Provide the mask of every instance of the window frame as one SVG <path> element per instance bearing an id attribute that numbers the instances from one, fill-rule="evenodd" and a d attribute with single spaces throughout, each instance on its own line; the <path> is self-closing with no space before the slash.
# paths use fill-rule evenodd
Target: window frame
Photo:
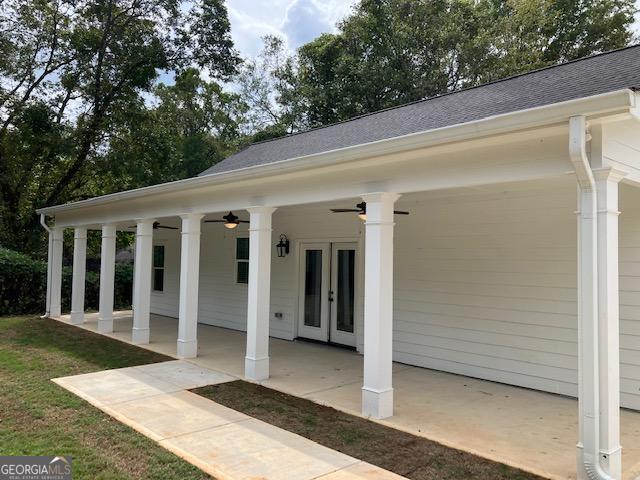
<path id="1" fill-rule="evenodd" d="M 160 294 L 165 292 L 166 270 L 166 246 L 163 244 L 154 244 L 152 254 L 152 292 Z M 162 289 L 156 289 L 156 271 L 162 270 Z M 162 266 L 156 266 L 156 248 L 162 248 Z"/>
<path id="2" fill-rule="evenodd" d="M 250 248 L 248 236 L 236 236 L 235 239 L 235 283 L 241 285 L 248 285 L 249 277 L 249 248 Z M 247 241 L 247 254 L 246 258 L 240 258 L 239 255 L 240 252 L 239 243 L 242 239 Z M 240 280 L 240 264 L 247 264 L 247 269 L 246 282 Z"/>

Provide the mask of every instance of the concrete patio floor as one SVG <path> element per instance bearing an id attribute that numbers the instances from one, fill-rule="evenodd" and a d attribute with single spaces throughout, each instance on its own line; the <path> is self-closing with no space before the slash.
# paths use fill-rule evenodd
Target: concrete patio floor
<path id="1" fill-rule="evenodd" d="M 55 383 L 84 399 L 101 410 L 159 443 L 163 447 L 200 468 L 218 480 L 371 480 L 402 480 L 402 477 L 221 405 L 187 390 L 200 386 L 228 382 L 236 378 L 181 360 L 95 372 L 53 379 Z"/>
<path id="2" fill-rule="evenodd" d="M 393 417 L 378 422 L 535 473 L 554 479 L 572 479 L 576 478 L 577 400 L 555 395 L 401 364 L 394 364 L 395 411 Z M 261 383 L 268 387 L 317 402 L 359 416 L 362 378 L 362 356 L 352 351 L 319 344 L 270 339 L 270 379 Z M 245 342 L 245 333 L 199 324 L 198 329 L 198 357 L 189 362 L 243 379 Z M 640 475 L 640 412 L 622 410 L 621 417 L 623 456 L 623 479 L 634 479 Z M 145 348 L 172 356 L 176 353 L 177 319 L 151 315 L 151 342 Z M 131 312 L 118 312 L 114 324 L 114 332 L 108 336 L 130 343 L 132 322 Z M 97 330 L 97 314 L 87 314 L 83 328 L 93 331 Z M 68 322 L 68 315 L 60 320 Z"/>

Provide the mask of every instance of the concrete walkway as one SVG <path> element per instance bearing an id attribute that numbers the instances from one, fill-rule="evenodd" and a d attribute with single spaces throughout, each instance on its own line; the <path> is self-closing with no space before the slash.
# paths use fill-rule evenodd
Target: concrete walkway
<path id="1" fill-rule="evenodd" d="M 393 417 L 377 422 L 423 437 L 556 480 L 576 479 L 577 401 L 571 398 L 432 370 L 394 363 L 395 408 Z M 268 387 L 338 409 L 354 415 L 361 416 L 362 356 L 354 352 L 325 345 L 270 338 L 270 378 L 262 383 Z M 245 333 L 206 325 L 198 324 L 198 357 L 190 360 L 193 364 L 241 378 L 244 372 Z M 621 410 L 623 456 L 623 480 L 632 480 L 640 477 L 640 412 Z M 151 343 L 142 347 L 171 356 L 176 355 L 177 319 L 151 315 Z M 127 342 L 131 342 L 131 312 L 118 312 L 113 333 L 106 336 Z M 97 328 L 97 314 L 87 314 L 85 323 L 79 327 L 95 332 Z M 68 323 L 68 315 L 60 320 Z"/>
<path id="2" fill-rule="evenodd" d="M 392 473 L 320 445 L 310 440 L 235 411 L 186 390 L 235 380 L 232 376 L 195 365 L 185 361 L 178 360 L 52 379 L 59 385 L 84 399 L 98 408 L 157 442 L 161 445 L 219 480 L 231 479 L 298 480 L 398 480 L 404 478 Z"/>

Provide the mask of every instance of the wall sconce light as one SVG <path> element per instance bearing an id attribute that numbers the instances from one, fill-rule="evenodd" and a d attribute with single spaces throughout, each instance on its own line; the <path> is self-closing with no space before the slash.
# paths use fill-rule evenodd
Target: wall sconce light
<path id="1" fill-rule="evenodd" d="M 277 245 L 276 245 L 278 256 L 280 258 L 284 257 L 288 254 L 289 254 L 290 247 L 290 243 L 288 239 L 285 234 L 281 234 L 280 239 Z"/>

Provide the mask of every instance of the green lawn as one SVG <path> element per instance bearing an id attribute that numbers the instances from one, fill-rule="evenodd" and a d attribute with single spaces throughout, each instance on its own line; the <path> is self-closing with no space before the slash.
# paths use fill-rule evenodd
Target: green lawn
<path id="1" fill-rule="evenodd" d="M 51 378 L 168 360 L 170 358 L 51 320 L 25 317 L 0 317 L 0 455 L 71 455 L 73 459 L 73 479 L 201 479 L 210 477 L 142 435 L 127 427 L 50 381 Z"/>

